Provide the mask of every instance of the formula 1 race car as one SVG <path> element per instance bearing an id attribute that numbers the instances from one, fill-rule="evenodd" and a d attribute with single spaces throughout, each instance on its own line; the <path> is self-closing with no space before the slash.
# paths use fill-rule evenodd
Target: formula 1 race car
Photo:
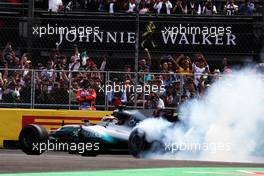
<path id="1" fill-rule="evenodd" d="M 35 124 L 31 124 L 23 128 L 20 133 L 19 137 L 20 147 L 25 154 L 32 155 L 39 155 L 43 153 L 47 150 L 52 150 L 67 151 L 72 154 L 80 154 L 83 156 L 96 156 L 99 154 L 110 154 L 115 153 L 122 154 L 126 154 L 130 153 L 129 148 L 129 138 L 130 134 L 137 124 L 142 121 L 153 115 L 146 113 L 145 114 L 137 110 L 125 110 L 124 107 L 120 107 L 111 114 L 113 115 L 103 118 L 101 122 L 95 125 L 89 125 L 85 124 L 81 125 L 64 125 L 56 131 L 49 133 L 44 127 Z M 172 110 L 163 110 L 165 115 L 163 116 L 169 121 L 174 121 L 172 114 L 175 112 Z"/>
<path id="2" fill-rule="evenodd" d="M 46 150 L 60 150 L 67 151 L 70 153 L 78 153 L 84 156 L 95 156 L 101 153 L 109 153 L 117 151 L 121 152 L 129 150 L 127 143 L 130 133 L 135 125 L 140 121 L 144 120 L 146 117 L 138 111 L 126 111 L 123 107 L 119 107 L 119 109 L 114 111 L 112 115 L 107 117 L 103 118 L 101 122 L 96 125 L 82 124 L 84 125 L 64 125 L 57 130 L 49 134 L 47 130 L 43 127 L 35 124 L 31 124 L 23 128 L 19 136 L 19 140 L 22 151 L 30 155 L 38 155 L 42 154 Z"/>

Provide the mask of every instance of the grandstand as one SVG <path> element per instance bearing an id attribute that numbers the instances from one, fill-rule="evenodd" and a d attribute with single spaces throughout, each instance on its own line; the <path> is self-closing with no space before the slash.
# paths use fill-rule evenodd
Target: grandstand
<path id="1" fill-rule="evenodd" d="M 254 10 L 252 15 L 243 15 L 238 12 L 231 16 L 225 15 L 224 10 L 225 1 L 214 0 L 218 13 L 211 16 L 206 15 L 174 14 L 158 14 L 152 9 L 148 14 L 139 14 L 140 10 L 136 10 L 132 13 L 127 13 L 126 2 L 120 1 L 116 2 L 118 7 L 115 13 L 111 14 L 106 9 L 108 2 L 102 1 L 95 1 L 94 10 L 84 5 L 84 1 L 73 1 L 70 8 L 66 8 L 71 1 L 63 1 L 64 9 L 58 12 L 48 11 L 48 0 L 1 0 L 0 5 L 0 46 L 2 51 L 0 57 L 0 106 L 7 107 L 57 108 L 76 109 L 78 105 L 74 99 L 72 85 L 76 83 L 78 88 L 81 84 L 81 79 L 85 77 L 93 80 L 95 84 L 102 85 L 117 81 L 120 85 L 129 82 L 133 84 L 166 84 L 166 94 L 162 95 L 167 107 L 175 108 L 184 98 L 199 97 L 206 88 L 205 83 L 213 82 L 219 76 L 218 72 L 230 72 L 233 65 L 241 65 L 252 61 L 261 62 L 261 52 L 264 45 L 264 12 L 263 1 L 254 0 Z M 208 79 L 197 81 L 194 75 L 195 71 L 193 65 L 201 57 L 209 68 L 205 73 Z M 149 96 L 131 94 L 127 105 L 145 108 Z M 97 101 L 98 108 L 105 109 L 111 108 L 113 104 L 109 101 L 107 95 L 98 94 Z M 184 63 L 188 63 L 190 71 L 187 76 L 180 71 L 179 67 L 184 67 Z M 78 47 L 80 63 L 73 63 L 72 59 Z M 244 2 L 239 0 L 235 2 L 240 7 Z M 174 103 L 168 100 L 173 93 Z M 184 55 L 183 59 L 177 63 L 177 58 Z M 203 6 L 204 2 L 196 1 Z M 61 88 L 55 91 L 54 86 Z M 143 64 L 151 59 L 151 63 Z M 204 86 L 199 85 L 203 81 Z M 140 8 L 140 1 L 137 7 Z M 61 28 L 64 32 L 60 33 Z M 175 6 L 175 2 L 171 3 Z"/>

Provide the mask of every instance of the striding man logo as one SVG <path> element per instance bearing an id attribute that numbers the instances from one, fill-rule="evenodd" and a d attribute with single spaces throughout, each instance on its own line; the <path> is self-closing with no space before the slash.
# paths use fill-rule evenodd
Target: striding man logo
<path id="1" fill-rule="evenodd" d="M 158 46 L 154 43 L 153 38 L 153 34 L 155 33 L 156 27 L 152 21 L 150 21 L 147 26 L 146 29 L 146 33 L 145 31 L 142 35 L 142 39 L 141 46 L 144 50 L 144 48 L 148 48 L 152 47 L 154 48 Z"/>

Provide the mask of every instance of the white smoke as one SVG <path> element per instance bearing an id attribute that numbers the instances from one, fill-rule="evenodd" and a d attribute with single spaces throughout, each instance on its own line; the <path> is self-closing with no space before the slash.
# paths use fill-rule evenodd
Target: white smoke
<path id="1" fill-rule="evenodd" d="M 139 124 L 139 128 L 146 132 L 146 140 L 149 142 L 156 140 L 160 141 L 168 147 L 166 152 L 160 153 L 147 153 L 147 157 L 166 159 L 179 159 L 202 160 L 227 161 L 252 162 L 257 158 L 264 156 L 264 81 L 262 77 L 248 70 L 233 72 L 232 76 L 227 76 L 220 79 L 211 86 L 203 97 L 197 100 L 194 100 L 181 107 L 180 111 L 182 123 L 174 125 L 162 119 L 148 119 Z"/>

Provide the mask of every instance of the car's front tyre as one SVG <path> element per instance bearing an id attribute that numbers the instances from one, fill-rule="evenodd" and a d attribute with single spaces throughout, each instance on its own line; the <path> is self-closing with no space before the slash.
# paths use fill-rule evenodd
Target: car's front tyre
<path id="1" fill-rule="evenodd" d="M 29 155 L 40 155 L 46 151 L 44 149 L 43 151 L 40 147 L 40 145 L 45 146 L 43 145 L 47 144 L 48 138 L 49 138 L 47 130 L 43 127 L 39 125 L 33 124 L 29 124 L 31 125 L 28 125 L 21 130 L 19 137 L 19 141 L 21 149 L 23 152 Z"/>

